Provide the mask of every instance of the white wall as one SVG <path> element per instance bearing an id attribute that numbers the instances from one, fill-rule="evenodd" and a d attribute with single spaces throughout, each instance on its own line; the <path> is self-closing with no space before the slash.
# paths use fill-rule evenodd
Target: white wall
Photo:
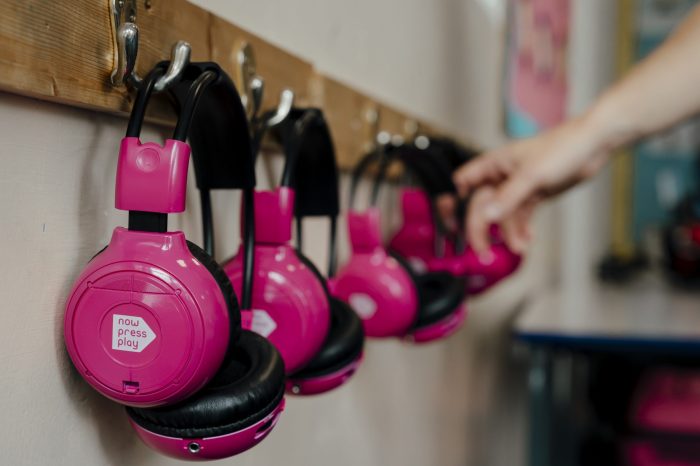
<path id="1" fill-rule="evenodd" d="M 132 433 L 121 408 L 97 395 L 79 378 L 67 359 L 62 340 L 63 305 L 71 283 L 87 260 L 108 241 L 112 228 L 125 222 L 125 214 L 113 210 L 113 182 L 118 143 L 125 126 L 125 120 L 0 93 L 0 137 L 3 141 L 0 199 L 3 239 L 0 243 L 0 296 L 4 305 L 0 318 L 0 365 L 4 376 L 0 386 L 0 442 L 3 464 L 159 465 L 172 463 L 141 445 Z M 254 450 L 224 464 L 255 465 L 451 465 L 519 465 L 523 459 L 522 372 L 510 359 L 508 328 L 514 305 L 527 289 L 537 289 L 550 281 L 557 252 L 549 247 L 557 239 L 551 211 L 538 218 L 540 240 L 520 276 L 475 304 L 465 329 L 447 342 L 416 348 L 393 341 L 369 343 L 365 363 L 350 385 L 333 393 L 311 399 L 289 399 L 287 412 L 270 438 Z M 503 15 L 503 1 L 359 0 L 354 2 L 321 0 L 251 2 L 242 0 L 197 0 L 199 4 L 311 60 L 323 70 L 401 108 L 412 111 L 488 146 L 502 140 L 500 95 Z M 232 253 L 237 246 L 237 194 L 224 192 L 215 194 L 219 260 Z M 171 221 L 171 227 L 182 228 L 196 241 L 200 239 L 196 191 L 190 188 L 187 213 Z M 326 230 L 317 227 L 307 238 L 313 259 L 321 260 Z M 151 130 L 147 138 L 160 137 Z"/>
<path id="2" fill-rule="evenodd" d="M 571 319 L 585 319 L 596 280 L 594 269 L 607 252 L 610 245 L 610 210 L 612 187 L 610 172 L 606 168 L 601 175 L 568 193 L 560 200 L 562 233 L 561 258 L 561 278 L 559 283 L 570 302 Z M 616 43 L 618 10 L 618 3 L 605 0 L 581 0 L 573 2 L 573 19 L 571 37 L 569 70 L 571 77 L 569 113 L 575 115 L 582 113 L 615 78 L 615 59 L 616 47 L 610 45 Z"/>
<path id="3" fill-rule="evenodd" d="M 505 0 L 366 0 L 344 1 L 313 0 L 252 2 L 244 0 L 194 0 L 193 2 L 309 60 L 321 70 L 402 109 L 414 112 L 455 132 L 467 134 L 483 145 L 501 140 L 499 116 L 502 31 L 505 12 Z"/>

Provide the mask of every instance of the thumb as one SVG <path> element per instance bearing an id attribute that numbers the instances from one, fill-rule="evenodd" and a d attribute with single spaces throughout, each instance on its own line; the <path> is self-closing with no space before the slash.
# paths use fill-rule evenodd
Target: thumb
<path id="1" fill-rule="evenodd" d="M 456 228 L 456 221 L 455 219 L 457 203 L 453 194 L 444 194 L 437 197 L 436 202 L 436 208 L 438 215 L 450 231 L 454 231 Z"/>

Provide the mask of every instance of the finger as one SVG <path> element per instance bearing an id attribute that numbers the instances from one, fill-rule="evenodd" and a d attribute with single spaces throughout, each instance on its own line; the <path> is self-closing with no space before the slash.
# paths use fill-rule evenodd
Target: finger
<path id="1" fill-rule="evenodd" d="M 453 181 L 461 198 L 466 196 L 473 190 L 484 184 L 498 182 L 502 177 L 495 155 L 486 154 L 461 166 L 453 175 Z"/>
<path id="2" fill-rule="evenodd" d="M 531 242 L 530 213 L 523 210 L 519 210 L 501 221 L 501 227 L 504 241 L 511 251 L 520 254 L 524 253 L 528 248 Z"/>
<path id="3" fill-rule="evenodd" d="M 490 223 L 484 216 L 484 208 L 492 201 L 495 194 L 495 188 L 488 186 L 477 189 L 472 198 L 466 225 L 468 243 L 477 254 L 481 257 L 487 256 L 490 251 L 489 230 Z"/>
<path id="4" fill-rule="evenodd" d="M 531 198 L 535 195 L 536 185 L 534 177 L 523 172 L 511 178 L 500 186 L 488 204 L 484 206 L 484 215 L 488 221 L 495 223 L 500 223 L 502 219 L 506 218 L 511 215 L 520 208 Z"/>
<path id="5" fill-rule="evenodd" d="M 453 194 L 441 194 L 436 199 L 436 205 L 437 214 L 448 229 L 452 232 L 456 230 L 456 216 L 457 200 Z"/>
<path id="6" fill-rule="evenodd" d="M 522 239 L 520 226 L 518 220 L 515 216 L 510 216 L 501 220 L 500 224 L 504 242 L 505 242 L 509 249 L 518 254 L 522 253 L 525 246 L 525 241 L 523 237 Z"/>
<path id="7" fill-rule="evenodd" d="M 525 204 L 518 217 L 518 228 L 521 236 L 526 242 L 528 247 L 532 240 L 533 236 L 532 231 L 532 221 L 535 208 L 539 204 L 539 199 L 533 199 Z"/>

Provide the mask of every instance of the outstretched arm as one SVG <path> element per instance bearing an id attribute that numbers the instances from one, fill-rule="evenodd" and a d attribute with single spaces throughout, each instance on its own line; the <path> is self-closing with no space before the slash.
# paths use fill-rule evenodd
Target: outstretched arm
<path id="1" fill-rule="evenodd" d="M 652 133 L 662 130 L 700 111 L 700 5 L 689 15 L 670 38 L 621 80 L 602 95 L 587 112 L 533 138 L 519 141 L 486 153 L 460 168 L 453 177 L 461 196 L 472 195 L 466 229 L 469 242 L 479 253 L 488 249 L 488 225 L 499 222 L 509 247 L 522 252 L 530 241 L 529 221 L 535 206 L 542 200 L 555 195 L 596 174 L 607 162 L 612 151 Z"/>

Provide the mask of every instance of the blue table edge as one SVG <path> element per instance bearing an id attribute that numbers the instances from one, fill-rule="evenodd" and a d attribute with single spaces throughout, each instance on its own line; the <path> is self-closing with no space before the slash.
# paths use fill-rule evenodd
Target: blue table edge
<path id="1" fill-rule="evenodd" d="M 524 330 L 514 329 L 512 333 L 515 339 L 532 346 L 544 346 L 575 350 L 591 351 L 630 352 L 688 354 L 700 354 L 700 338 L 680 337 L 667 337 L 619 335 L 599 335 L 573 334 L 550 332 L 545 331 L 535 332 Z"/>

